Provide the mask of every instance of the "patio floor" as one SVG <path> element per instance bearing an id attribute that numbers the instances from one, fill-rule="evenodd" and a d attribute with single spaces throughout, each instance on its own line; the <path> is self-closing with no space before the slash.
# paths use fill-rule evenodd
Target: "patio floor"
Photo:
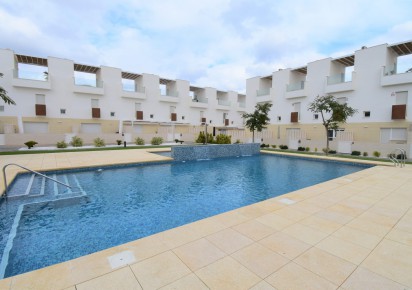
<path id="1" fill-rule="evenodd" d="M 402 289 L 412 289 L 412 166 L 403 167 L 377 166 L 284 195 L 163 232 L 83 257 L 20 275 L 0 280 L 0 289 L 218 289 Z M 12 162 L 37 170 L 165 160 L 169 158 L 141 150 L 102 151 L 0 156 L 2 165 Z M 11 167 L 6 171 L 10 177 L 17 173 L 17 168 Z M 0 189 L 5 189 L 1 180 Z"/>

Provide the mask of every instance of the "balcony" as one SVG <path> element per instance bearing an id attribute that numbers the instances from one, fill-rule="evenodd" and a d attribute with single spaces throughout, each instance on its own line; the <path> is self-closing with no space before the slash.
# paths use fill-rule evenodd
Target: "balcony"
<path id="1" fill-rule="evenodd" d="M 299 82 L 288 84 L 286 87 L 286 91 L 285 98 L 287 99 L 303 97 L 306 97 L 307 93 L 305 87 L 305 81 L 299 81 Z"/>
<path id="2" fill-rule="evenodd" d="M 195 97 L 192 101 L 190 105 L 190 107 L 199 108 L 207 108 L 208 106 L 208 99 L 206 98 Z"/>
<path id="3" fill-rule="evenodd" d="M 390 86 L 395 85 L 408 84 L 412 83 L 412 72 L 397 73 L 396 70 L 396 66 L 392 65 L 393 66 L 386 66 L 382 68 L 381 79 L 381 86 Z"/>
<path id="4" fill-rule="evenodd" d="M 356 73 L 352 71 L 352 74 L 345 74 L 343 73 L 335 75 L 329 76 L 327 78 L 327 82 L 325 90 L 326 93 L 333 93 L 340 92 L 353 91 L 355 88 L 355 81 Z"/>
<path id="5" fill-rule="evenodd" d="M 99 95 L 103 95 L 104 93 L 104 88 L 103 81 L 88 79 L 79 78 L 75 77 L 74 80 L 74 87 L 73 91 L 76 93 L 90 94 Z"/>
<path id="6" fill-rule="evenodd" d="M 39 89 L 50 90 L 51 88 L 51 83 L 49 75 L 46 73 L 39 73 L 27 71 L 19 70 L 13 70 L 13 74 L 12 85 L 16 87 L 34 88 Z"/>
<path id="7" fill-rule="evenodd" d="M 264 88 L 256 91 L 256 102 L 260 103 L 265 102 L 271 102 L 272 100 L 272 96 L 271 98 L 272 92 L 272 88 Z"/>
<path id="8" fill-rule="evenodd" d="M 218 104 L 216 108 L 218 110 L 230 110 L 231 102 L 227 100 L 224 100 L 218 99 Z"/>
<path id="9" fill-rule="evenodd" d="M 160 90 L 159 89 L 160 95 L 159 101 L 164 102 L 177 103 L 180 101 L 178 92 L 172 91 L 168 91 L 164 92 Z"/>
<path id="10" fill-rule="evenodd" d="M 123 88 L 122 95 L 123 98 L 142 99 L 146 99 L 146 96 L 145 87 L 140 87 L 136 85 L 128 84 L 123 84 Z"/>
<path id="11" fill-rule="evenodd" d="M 244 102 L 238 102 L 237 105 L 236 110 L 240 112 L 246 112 L 246 103 Z"/>

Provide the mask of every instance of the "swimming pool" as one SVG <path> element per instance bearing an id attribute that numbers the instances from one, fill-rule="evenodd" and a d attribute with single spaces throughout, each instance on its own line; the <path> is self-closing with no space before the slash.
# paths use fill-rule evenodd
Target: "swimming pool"
<path id="1" fill-rule="evenodd" d="M 9 198 L 8 203 L 2 202 L 0 210 L 0 253 L 3 253 L 0 265 L 0 271 L 7 277 L 78 257 L 114 246 L 223 212 L 247 205 L 360 170 L 366 167 L 351 164 L 317 161 L 266 155 L 246 157 L 217 159 L 211 161 L 173 162 L 83 170 L 59 171 L 50 174 L 55 175 L 58 179 L 76 186 L 71 192 L 64 188 L 27 174 L 20 177 L 10 187 L 10 195 L 20 192 L 26 193 L 27 183 L 31 182 L 32 186 L 26 197 Z"/>

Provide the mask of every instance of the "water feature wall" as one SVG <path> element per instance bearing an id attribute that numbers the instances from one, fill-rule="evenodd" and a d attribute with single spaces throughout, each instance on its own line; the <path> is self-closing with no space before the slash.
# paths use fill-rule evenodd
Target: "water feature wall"
<path id="1" fill-rule="evenodd" d="M 247 144 L 229 144 L 209 145 L 187 146 L 178 146 L 172 147 L 171 153 L 171 157 L 176 161 L 198 160 L 205 159 L 209 159 L 225 157 L 246 156 L 260 154 L 260 143 L 249 143 Z"/>

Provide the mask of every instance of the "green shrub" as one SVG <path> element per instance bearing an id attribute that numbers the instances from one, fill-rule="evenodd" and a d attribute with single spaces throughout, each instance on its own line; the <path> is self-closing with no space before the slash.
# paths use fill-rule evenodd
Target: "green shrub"
<path id="1" fill-rule="evenodd" d="M 305 151 L 305 147 L 303 147 L 299 146 L 297 150 L 300 151 Z"/>
<path id="2" fill-rule="evenodd" d="M 272 145 L 272 148 L 276 149 L 277 147 L 277 145 Z"/>
<path id="3" fill-rule="evenodd" d="M 289 149 L 288 148 L 288 146 L 286 145 L 279 145 L 279 148 L 283 150 Z"/>
<path id="4" fill-rule="evenodd" d="M 95 138 L 94 140 L 94 143 L 95 147 L 104 147 L 105 145 L 105 141 L 102 139 L 98 137 L 99 138 Z"/>
<path id="5" fill-rule="evenodd" d="M 307 147 L 306 146 L 305 151 L 309 152 L 310 151 L 310 147 Z"/>
<path id="6" fill-rule="evenodd" d="M 361 154 L 361 152 L 359 151 L 352 151 L 351 155 L 356 156 L 360 156 Z"/>
<path id="7" fill-rule="evenodd" d="M 373 154 L 374 157 L 380 157 L 381 155 L 382 154 L 378 151 L 374 151 Z"/>
<path id="8" fill-rule="evenodd" d="M 234 141 L 234 144 L 241 144 L 240 139 L 237 139 L 235 143 Z"/>
<path id="9" fill-rule="evenodd" d="M 231 144 L 231 136 L 229 135 L 222 134 L 218 134 L 216 137 L 215 143 L 218 144 Z"/>
<path id="10" fill-rule="evenodd" d="M 260 148 L 265 148 L 266 146 L 263 142 L 260 146 Z"/>
<path id="11" fill-rule="evenodd" d="M 82 147 L 83 145 L 83 141 L 80 137 L 76 136 L 74 136 L 73 135 L 72 140 L 70 143 L 71 146 L 76 147 Z"/>
<path id="12" fill-rule="evenodd" d="M 117 145 L 121 145 L 122 144 L 122 140 L 118 140 L 120 139 L 116 140 L 117 144 Z"/>
<path id="13" fill-rule="evenodd" d="M 335 150 L 329 150 L 329 154 L 335 154 L 338 152 Z"/>
<path id="14" fill-rule="evenodd" d="M 29 141 L 28 141 L 24 143 L 28 148 L 29 149 L 31 149 L 34 145 L 39 144 L 35 141 L 31 141 L 33 140 Z"/>
<path id="15" fill-rule="evenodd" d="M 145 140 L 142 138 L 138 137 L 136 138 L 135 139 L 135 144 L 138 145 L 145 145 Z"/>
<path id="16" fill-rule="evenodd" d="M 153 137 L 151 141 L 151 144 L 154 145 L 159 145 L 163 143 L 163 138 L 161 137 Z"/>
<path id="17" fill-rule="evenodd" d="M 368 153 L 367 152 L 363 152 L 363 156 L 366 157 L 368 156 Z"/>
<path id="18" fill-rule="evenodd" d="M 314 150 L 316 153 L 318 150 L 316 146 Z"/>
<path id="19" fill-rule="evenodd" d="M 200 131 L 198 136 L 196 140 L 194 141 L 197 143 L 205 143 L 205 135 L 203 131 Z M 215 141 L 212 134 L 210 133 L 208 133 L 207 136 L 207 143 L 214 143 Z M 223 142 L 222 144 L 224 144 Z"/>
<path id="20" fill-rule="evenodd" d="M 68 144 L 64 141 L 60 141 L 62 142 L 57 142 L 56 147 L 59 148 L 67 148 L 68 146 Z"/>

